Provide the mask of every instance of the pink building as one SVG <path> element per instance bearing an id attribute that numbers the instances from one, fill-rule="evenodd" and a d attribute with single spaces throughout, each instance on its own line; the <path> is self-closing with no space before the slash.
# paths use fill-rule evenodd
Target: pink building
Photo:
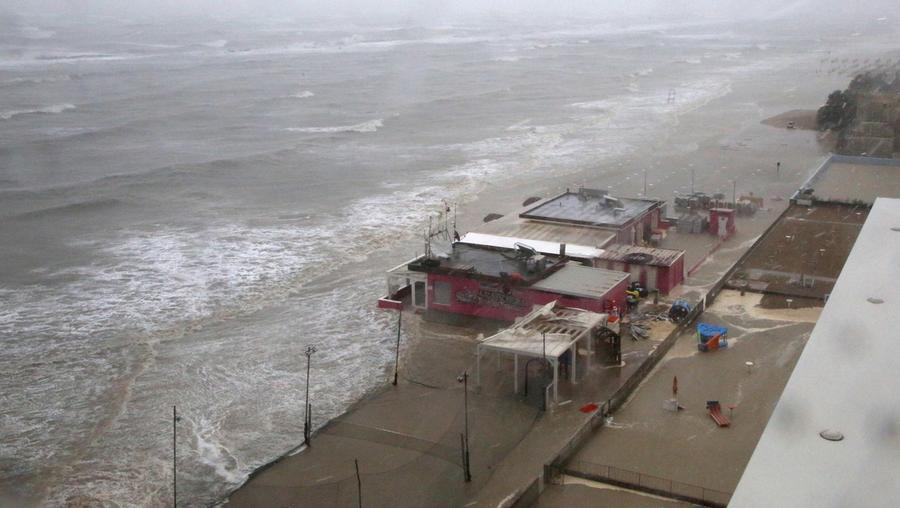
<path id="1" fill-rule="evenodd" d="M 531 311 L 534 306 L 556 301 L 561 305 L 602 313 L 623 305 L 629 274 L 586 266 L 559 258 L 540 255 L 527 256 L 522 253 L 456 243 L 449 258 L 421 259 L 407 265 L 409 271 L 427 274 L 425 285 L 425 308 L 432 311 L 505 321 L 510 321 Z"/>
<path id="2" fill-rule="evenodd" d="M 617 244 L 608 246 L 594 261 L 595 266 L 629 273 L 632 282 L 638 282 L 649 290 L 658 290 L 662 294 L 667 294 L 684 279 L 684 251 Z"/>
<path id="3" fill-rule="evenodd" d="M 709 233 L 725 238 L 729 237 L 735 232 L 735 210 L 726 208 L 713 208 L 709 210 Z"/>

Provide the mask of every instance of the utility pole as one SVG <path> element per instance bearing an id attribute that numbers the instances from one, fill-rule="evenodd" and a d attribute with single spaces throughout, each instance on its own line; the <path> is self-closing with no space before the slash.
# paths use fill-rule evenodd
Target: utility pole
<path id="1" fill-rule="evenodd" d="M 173 432 L 172 436 L 173 456 L 173 507 L 177 507 L 177 440 L 176 442 L 177 434 L 177 428 L 176 424 L 182 419 L 177 414 L 177 408 L 173 404 L 173 413 L 172 428 Z"/>
<path id="2" fill-rule="evenodd" d="M 395 369 L 393 383 L 394 386 L 397 386 L 398 380 L 399 356 L 399 352 L 401 333 L 402 311 L 402 307 L 398 312 L 397 335 L 396 339 L 395 362 Z"/>
<path id="3" fill-rule="evenodd" d="M 694 169 L 692 166 L 691 171 L 691 195 L 693 196 L 695 191 L 694 190 Z"/>
<path id="4" fill-rule="evenodd" d="M 733 207 L 736 208 L 736 186 L 737 180 L 736 177 L 733 181 L 733 198 L 732 203 L 733 201 Z"/>
<path id="5" fill-rule="evenodd" d="M 308 345 L 305 352 L 307 359 L 306 394 L 304 433 L 304 444 L 308 446 L 310 445 L 311 432 L 312 428 L 311 421 L 311 405 L 309 401 L 310 371 L 311 357 L 317 350 L 314 346 Z"/>
<path id="6" fill-rule="evenodd" d="M 470 468 L 469 439 L 468 412 L 468 391 L 467 387 L 468 379 L 468 373 L 466 369 L 462 375 L 457 378 L 457 381 L 464 383 L 464 435 L 460 435 L 463 441 L 462 445 L 464 476 L 466 482 L 470 482 L 472 478 Z"/>
<path id="7" fill-rule="evenodd" d="M 646 168 L 643 173 L 643 197 L 647 198 L 647 173 Z"/>

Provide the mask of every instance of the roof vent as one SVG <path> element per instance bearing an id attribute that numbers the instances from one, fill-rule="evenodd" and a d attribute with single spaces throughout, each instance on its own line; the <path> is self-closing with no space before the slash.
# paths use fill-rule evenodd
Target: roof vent
<path id="1" fill-rule="evenodd" d="M 840 431 L 833 429 L 826 429 L 819 433 L 820 437 L 829 441 L 840 441 L 844 439 L 844 435 Z"/>
<path id="2" fill-rule="evenodd" d="M 652 262 L 654 258 L 651 254 L 647 253 L 639 252 L 633 252 L 625 255 L 624 258 L 625 261 L 630 264 L 646 264 Z"/>

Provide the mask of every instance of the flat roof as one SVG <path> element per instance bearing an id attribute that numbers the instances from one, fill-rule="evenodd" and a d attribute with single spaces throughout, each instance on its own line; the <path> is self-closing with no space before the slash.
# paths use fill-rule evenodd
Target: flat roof
<path id="1" fill-rule="evenodd" d="M 514 253 L 493 248 L 456 242 L 453 246 L 449 258 L 437 258 L 430 260 L 422 260 L 409 264 L 410 269 L 414 271 L 424 271 L 463 272 L 476 273 L 483 276 L 499 278 L 502 273 L 510 274 L 517 273 L 529 282 L 545 277 L 547 272 L 535 273 L 525 273 L 523 260 L 517 259 Z M 559 261 L 558 257 L 547 256 L 549 268 Z M 436 263 L 431 265 L 426 263 Z"/>
<path id="2" fill-rule="evenodd" d="M 629 274 L 622 272 L 591 267 L 582 265 L 576 262 L 570 262 L 546 278 L 538 281 L 530 286 L 534 289 L 572 296 L 599 299 L 603 297 L 620 282 L 629 278 Z"/>
<path id="3" fill-rule="evenodd" d="M 621 244 L 614 244 L 607 247 L 604 251 L 598 258 L 602 260 L 615 261 L 624 263 L 666 267 L 671 266 L 684 256 L 684 250 L 663 249 Z"/>
<path id="4" fill-rule="evenodd" d="M 639 217 L 654 207 L 659 206 L 664 202 L 658 200 L 615 197 L 611 196 L 607 191 L 592 189 L 580 189 L 575 192 L 567 191 L 555 197 L 540 203 L 520 214 L 522 218 L 600 227 L 620 227 Z"/>
<path id="5" fill-rule="evenodd" d="M 900 160 L 870 157 L 837 155 L 831 155 L 819 166 L 803 186 L 803 189 L 813 189 L 815 200 L 848 203 L 860 201 L 870 205 L 879 197 L 900 198 Z M 793 196 L 794 200 L 801 196 L 799 192 Z"/>
<path id="6" fill-rule="evenodd" d="M 511 214 L 479 226 L 474 231 L 479 233 L 520 238 L 533 240 L 572 244 L 601 248 L 614 239 L 616 234 L 612 231 L 591 227 L 566 224 L 558 224 L 536 221 L 522 218 L 517 214 Z"/>
<path id="7" fill-rule="evenodd" d="M 891 228 L 900 228 L 900 199 L 877 198 L 815 327 L 780 398 L 731 500 L 729 507 L 787 506 L 896 506 L 900 497 L 900 430 L 900 372 L 898 365 L 900 346 L 896 331 L 900 328 L 900 232 Z M 844 437 L 841 441 L 826 441 L 819 434 L 826 429 L 839 431 Z"/>
<path id="8" fill-rule="evenodd" d="M 516 243 L 524 244 L 533 248 L 540 253 L 548 255 L 558 255 L 561 242 L 530 239 L 488 234 L 482 233 L 470 232 L 463 236 L 460 242 L 466 244 L 488 246 L 507 249 L 515 249 Z M 571 257 L 592 259 L 598 257 L 603 254 L 604 250 L 595 247 L 573 244 L 566 244 L 566 255 Z"/>

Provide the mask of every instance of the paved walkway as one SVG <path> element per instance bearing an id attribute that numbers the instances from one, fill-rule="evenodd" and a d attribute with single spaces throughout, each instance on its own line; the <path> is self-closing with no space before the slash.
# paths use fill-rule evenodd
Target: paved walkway
<path id="1" fill-rule="evenodd" d="M 560 387 L 561 405 L 544 414 L 535 402 L 513 394 L 512 360 L 489 355 L 482 360 L 482 386 L 479 391 L 470 377 L 469 413 L 472 483 L 464 483 L 460 455 L 460 435 L 463 430 L 463 388 L 456 378 L 460 372 L 473 366 L 475 339 L 458 328 L 408 318 L 408 336 L 413 337 L 404 357 L 401 381 L 364 400 L 314 435 L 312 447 L 283 459 L 253 477 L 230 497 L 229 506 L 357 506 L 357 485 L 354 460 L 359 460 L 364 506 L 451 506 L 474 505 L 495 506 L 513 491 L 532 480 L 563 443 L 589 417 L 578 410 L 585 402 L 605 400 L 629 377 L 658 342 L 653 340 L 622 342 L 627 364 L 623 367 L 611 367 L 593 363 L 576 385 L 564 380 Z M 579 370 L 587 366 L 586 358 L 579 358 Z"/>

